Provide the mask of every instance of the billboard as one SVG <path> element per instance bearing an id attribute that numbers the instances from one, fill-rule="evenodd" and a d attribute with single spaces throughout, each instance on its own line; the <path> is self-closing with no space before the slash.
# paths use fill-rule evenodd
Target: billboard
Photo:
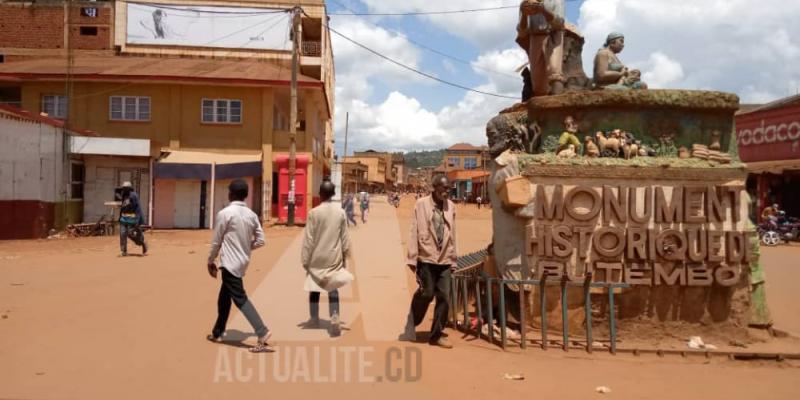
<path id="1" fill-rule="evenodd" d="M 127 3 L 127 22 L 126 43 L 136 45 L 156 45 L 268 50 L 288 50 L 292 47 L 289 35 L 291 15 L 286 9 L 167 5 L 136 3 Z"/>

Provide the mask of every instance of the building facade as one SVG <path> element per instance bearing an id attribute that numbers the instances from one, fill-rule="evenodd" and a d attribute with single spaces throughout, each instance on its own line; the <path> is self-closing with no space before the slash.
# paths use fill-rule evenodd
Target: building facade
<path id="1" fill-rule="evenodd" d="M 767 104 L 736 113 L 736 132 L 740 157 L 747 167 L 749 173 L 747 188 L 753 201 L 752 215 L 756 220 L 760 220 L 761 211 L 768 206 L 777 203 L 786 211 L 788 216 L 800 217 L 800 205 L 797 201 L 800 196 L 800 95 L 796 95 Z"/>
<path id="2" fill-rule="evenodd" d="M 468 143 L 457 143 L 446 149 L 443 158 L 442 162 L 450 168 L 469 170 L 483 168 L 489 161 L 488 146 L 474 146 Z"/>
<path id="3" fill-rule="evenodd" d="M 342 167 L 343 173 L 342 178 L 343 192 L 346 193 L 354 194 L 367 189 L 369 186 L 369 182 L 368 178 L 369 170 L 368 166 L 359 162 L 348 162 L 342 164 L 343 168 Z"/>
<path id="4" fill-rule="evenodd" d="M 0 103 L 12 104 L 36 113 L 41 112 L 90 130 L 123 138 L 152 140 L 162 145 L 164 152 L 201 152 L 200 158 L 213 164 L 215 159 L 235 155 L 258 159 L 260 173 L 227 177 L 250 179 L 252 207 L 266 220 L 279 217 L 288 186 L 281 183 L 288 177 L 280 172 L 279 159 L 289 154 L 291 59 L 291 7 L 299 4 L 303 9 L 298 88 L 297 156 L 308 160 L 303 173 L 305 184 L 294 189 L 299 207 L 310 210 L 318 199 L 318 188 L 324 176 L 330 175 L 333 159 L 334 64 L 323 0 L 237 2 L 164 0 L 157 5 L 141 2 L 92 2 L 0 3 L 0 24 L 9 29 L 0 36 L 0 52 L 6 61 L 0 64 Z M 170 220 L 162 213 L 173 207 L 159 199 L 186 198 L 191 206 L 213 211 L 211 182 L 197 174 L 173 175 L 161 178 L 189 182 L 174 189 L 157 189 L 155 205 L 161 221 Z M 199 229 L 207 226 L 196 221 Z"/>

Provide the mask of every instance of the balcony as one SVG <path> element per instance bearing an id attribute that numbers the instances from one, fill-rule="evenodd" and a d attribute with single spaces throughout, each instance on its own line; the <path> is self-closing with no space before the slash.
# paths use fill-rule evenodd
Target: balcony
<path id="1" fill-rule="evenodd" d="M 321 41 L 302 41 L 302 55 L 312 57 L 321 57 L 322 53 L 322 45 Z"/>

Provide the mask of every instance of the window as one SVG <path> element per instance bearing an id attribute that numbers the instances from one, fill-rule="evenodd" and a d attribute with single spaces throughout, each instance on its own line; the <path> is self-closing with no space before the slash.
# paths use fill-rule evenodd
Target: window
<path id="1" fill-rule="evenodd" d="M 82 200 L 84 193 L 85 171 L 85 167 L 83 163 L 77 162 L 71 162 L 70 167 L 70 200 Z"/>
<path id="2" fill-rule="evenodd" d="M 459 158 L 448 158 L 448 164 L 450 164 L 460 166 L 461 162 L 461 159 Z"/>
<path id="3" fill-rule="evenodd" d="M 289 129 L 288 124 L 288 120 L 281 112 L 278 108 L 274 106 L 273 109 L 273 130 L 284 130 L 284 131 Z"/>
<path id="4" fill-rule="evenodd" d="M 242 123 L 242 102 L 239 100 L 215 99 L 202 99 L 202 123 L 229 123 L 238 124 Z"/>
<path id="5" fill-rule="evenodd" d="M 465 158 L 464 161 L 464 168 L 467 169 L 476 169 L 477 167 L 477 158 Z"/>
<path id="6" fill-rule="evenodd" d="M 115 96 L 111 96 L 109 100 L 110 104 L 109 108 L 110 112 L 109 119 L 116 121 L 150 121 L 151 111 L 151 104 L 150 97 Z"/>
<path id="7" fill-rule="evenodd" d="M 67 96 L 62 94 L 42 95 L 42 112 L 53 118 L 66 118 L 68 106 Z"/>
<path id="8" fill-rule="evenodd" d="M 93 26 L 80 26 L 79 31 L 81 36 L 97 36 L 98 34 L 98 28 Z"/>

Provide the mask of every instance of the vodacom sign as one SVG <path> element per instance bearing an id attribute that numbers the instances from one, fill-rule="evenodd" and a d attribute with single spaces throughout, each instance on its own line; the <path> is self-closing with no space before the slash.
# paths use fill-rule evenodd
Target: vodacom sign
<path id="1" fill-rule="evenodd" d="M 744 128 L 738 131 L 738 143 L 742 146 L 757 146 L 757 145 L 797 141 L 800 137 L 800 121 L 796 121 L 776 122 L 767 126 L 763 118 L 755 128 Z"/>

